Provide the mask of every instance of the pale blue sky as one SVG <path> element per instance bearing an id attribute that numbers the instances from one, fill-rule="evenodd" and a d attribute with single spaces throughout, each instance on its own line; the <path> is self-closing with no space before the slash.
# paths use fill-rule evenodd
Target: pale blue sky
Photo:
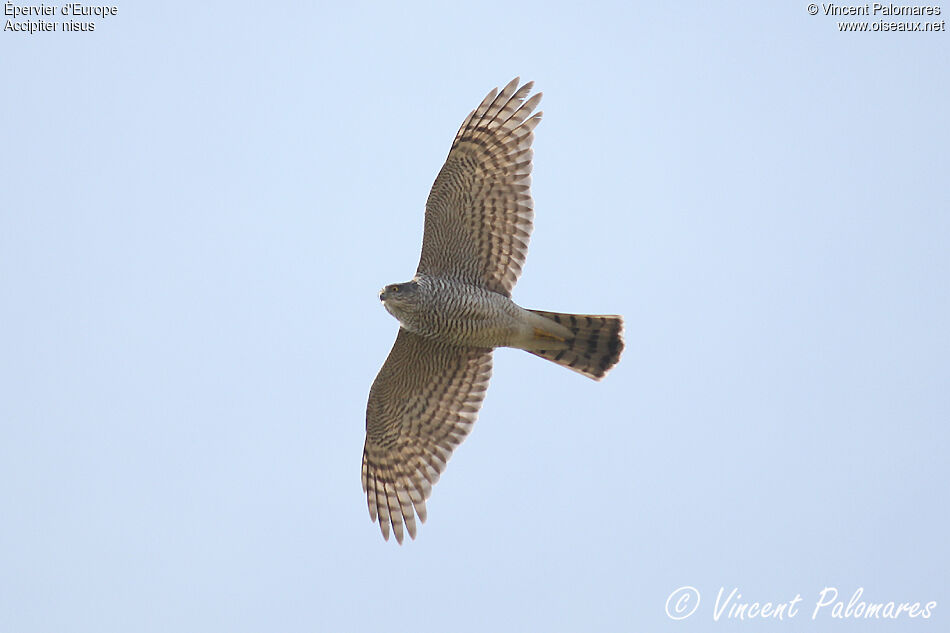
<path id="1" fill-rule="evenodd" d="M 707 631 L 887 631 L 946 628 L 950 609 L 947 446 L 950 415 L 950 194 L 948 188 L 950 41 L 948 33 L 838 33 L 834 18 L 808 15 L 806 2 L 633 4 L 526 3 L 310 5 L 125 2 L 92 33 L 0 34 L 3 66 L 0 257 L 0 631 Z M 359 481 L 366 395 L 398 328 L 376 299 L 380 286 L 412 277 L 420 248 L 424 200 L 462 119 L 488 91 L 519 75 L 545 92 L 535 146 L 536 229 L 516 300 L 529 308 L 625 314 L 627 350 L 607 380 L 596 383 L 523 352 L 501 349 L 481 418 L 436 487 L 417 541 L 385 544 L 369 519 Z M 930 621 L 852 622 L 810 613 L 825 586 L 875 602 L 938 602 Z M 713 622 L 718 588 L 738 588 L 747 601 L 804 601 L 794 621 Z M 668 595 L 687 584 L 703 596 L 695 615 L 675 623 L 663 611 Z"/>

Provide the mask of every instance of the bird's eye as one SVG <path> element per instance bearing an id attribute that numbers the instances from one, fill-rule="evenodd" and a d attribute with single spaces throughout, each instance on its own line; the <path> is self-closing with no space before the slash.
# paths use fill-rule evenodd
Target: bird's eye
<path id="1" fill-rule="evenodd" d="M 390 289 L 393 293 L 397 293 L 400 291 L 400 287 L 397 285 L 393 285 Z"/>

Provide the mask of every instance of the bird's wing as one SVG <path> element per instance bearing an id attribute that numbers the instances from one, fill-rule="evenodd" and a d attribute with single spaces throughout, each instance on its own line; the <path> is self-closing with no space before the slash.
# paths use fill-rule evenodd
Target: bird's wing
<path id="1" fill-rule="evenodd" d="M 530 192 L 533 130 L 541 118 L 541 112 L 530 115 L 541 99 L 541 92 L 524 101 L 534 85 L 531 81 L 520 88 L 517 77 L 499 92 L 493 89 L 462 124 L 446 160 L 430 192 L 426 206 L 424 237 L 418 272 L 426 275 L 449 277 L 472 283 L 509 296 L 521 272 L 532 228 L 533 204 Z"/>
<path id="2" fill-rule="evenodd" d="M 367 408 L 365 441 L 362 465 L 362 485 L 366 494 L 371 518 L 378 521 L 384 538 L 388 540 L 391 523 L 398 543 L 403 541 L 403 522 L 412 539 L 416 534 L 415 512 L 423 523 L 426 517 L 425 503 L 453 451 L 466 437 L 475 421 L 491 376 L 491 350 L 445 345 L 400 328 L 394 346 L 371 388 Z"/>

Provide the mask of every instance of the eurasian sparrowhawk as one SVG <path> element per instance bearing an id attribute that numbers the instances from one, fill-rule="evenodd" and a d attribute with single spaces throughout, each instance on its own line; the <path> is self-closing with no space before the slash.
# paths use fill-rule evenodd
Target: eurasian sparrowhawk
<path id="1" fill-rule="evenodd" d="M 540 92 L 526 100 L 533 83 L 519 87 L 517 77 L 500 91 L 492 90 L 462 125 L 427 199 L 422 254 L 413 280 L 384 287 L 379 296 L 386 309 L 401 322 L 395 344 L 371 388 L 367 407 L 365 443 L 362 464 L 362 481 L 372 521 L 378 520 L 383 535 L 388 541 L 390 524 L 400 544 L 404 538 L 403 523 L 412 539 L 416 534 L 416 514 L 423 523 L 426 518 L 426 501 L 452 453 L 472 428 L 490 380 L 493 347 L 505 346 L 522 349 L 599 380 L 618 362 L 623 346 L 621 316 L 567 314 L 523 309 L 509 298 L 524 263 L 532 225 L 533 205 L 530 193 L 533 130 L 541 119 L 541 113 L 530 115 L 541 99 Z"/>

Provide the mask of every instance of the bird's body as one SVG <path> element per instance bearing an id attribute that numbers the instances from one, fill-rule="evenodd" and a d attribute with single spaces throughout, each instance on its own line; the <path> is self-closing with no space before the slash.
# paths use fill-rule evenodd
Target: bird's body
<path id="1" fill-rule="evenodd" d="M 410 282 L 389 286 L 380 294 L 386 309 L 400 321 L 401 326 L 413 333 L 449 344 L 484 348 L 513 347 L 530 351 L 552 348 L 563 349 L 571 333 L 567 328 L 521 307 L 508 297 L 493 291 L 463 281 L 419 275 Z M 538 331 L 547 333 L 548 338 L 539 338 Z"/>
<path id="2" fill-rule="evenodd" d="M 455 447 L 464 440 L 475 420 L 489 382 L 494 347 L 517 347 L 598 380 L 618 362 L 623 346 L 621 317 L 613 315 L 581 315 L 522 309 L 510 297 L 522 269 L 532 226 L 533 210 L 530 188 L 533 129 L 540 120 L 540 113 L 532 115 L 541 93 L 526 100 L 533 84 L 518 87 L 517 78 L 499 92 L 494 89 L 463 123 L 427 200 L 423 246 L 417 274 L 408 282 L 386 286 L 379 295 L 386 309 L 401 322 L 395 345 L 370 389 L 361 480 L 371 516 L 388 540 L 390 525 L 401 544 L 404 524 L 413 539 L 416 533 L 415 517 L 426 520 L 426 501 Z"/>

